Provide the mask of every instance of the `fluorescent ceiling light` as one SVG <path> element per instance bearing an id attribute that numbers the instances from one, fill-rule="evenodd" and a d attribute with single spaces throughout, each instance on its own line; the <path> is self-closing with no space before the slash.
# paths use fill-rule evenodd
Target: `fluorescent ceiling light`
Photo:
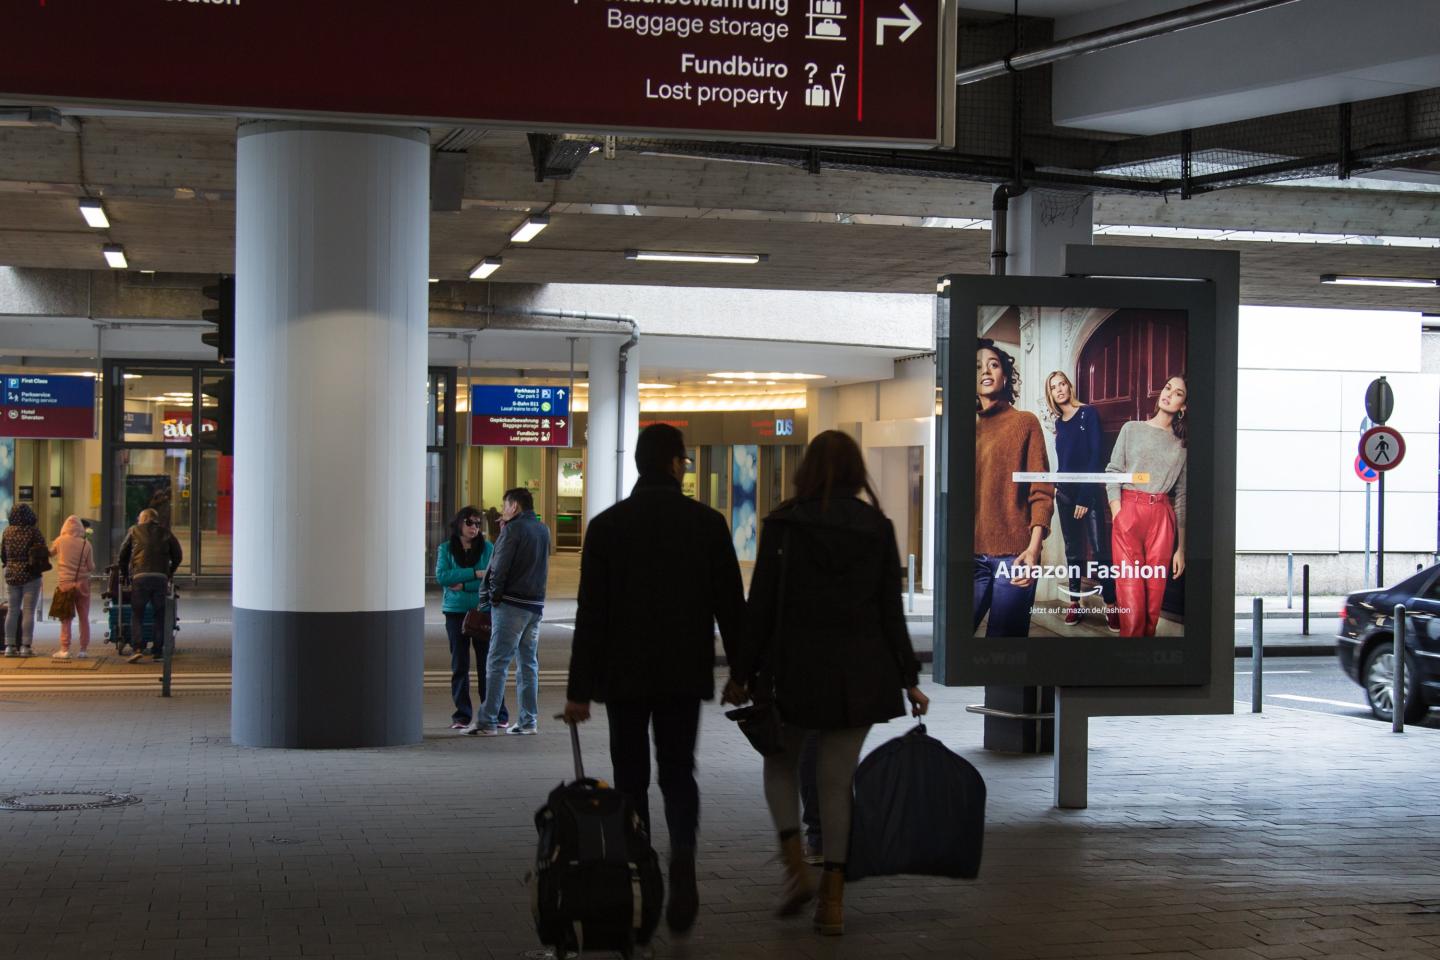
<path id="1" fill-rule="evenodd" d="M 548 215 L 537 215 L 529 218 L 511 234 L 510 240 L 514 243 L 527 243 L 531 241 L 549 225 L 550 219 Z"/>
<path id="2" fill-rule="evenodd" d="M 483 259 L 470 273 L 470 279 L 481 280 L 486 279 L 500 269 L 503 264 L 503 258 L 497 257 Z"/>
<path id="3" fill-rule="evenodd" d="M 440 282 L 438 278 L 430 277 L 432 278 L 428 278 L 428 282 L 431 284 L 436 284 Z"/>
<path id="4" fill-rule="evenodd" d="M 117 244 L 106 244 L 103 248 L 103 253 L 108 265 L 114 269 L 125 269 L 129 266 L 122 246 Z"/>
<path id="5" fill-rule="evenodd" d="M 640 261 L 656 261 L 690 263 L 756 264 L 768 261 L 768 254 L 719 253 L 713 252 L 631 250 L 625 252 L 626 259 Z"/>
<path id="6" fill-rule="evenodd" d="M 79 210 L 88 225 L 93 228 L 100 229 L 109 228 L 110 223 L 100 200 L 89 198 L 79 200 Z"/>
<path id="7" fill-rule="evenodd" d="M 763 372 L 746 371 L 744 372 L 719 372 L 707 374 L 710 378 L 725 380 L 740 380 L 753 381 L 757 380 L 796 381 L 824 379 L 824 375 L 803 373 Z"/>
<path id="8" fill-rule="evenodd" d="M 645 390 L 665 390 L 674 389 L 676 385 L 668 383 L 652 383 L 642 382 L 638 384 L 638 389 Z"/>
<path id="9" fill-rule="evenodd" d="M 1417 288 L 1434 288 L 1440 285 L 1440 280 L 1432 278 L 1382 277 L 1349 276 L 1344 275 L 1327 274 L 1321 276 L 1320 282 L 1325 284 L 1342 285 Z"/>

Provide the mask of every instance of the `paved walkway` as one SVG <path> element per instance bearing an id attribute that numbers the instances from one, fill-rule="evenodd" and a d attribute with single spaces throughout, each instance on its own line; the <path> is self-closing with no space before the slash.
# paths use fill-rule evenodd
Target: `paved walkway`
<path id="1" fill-rule="evenodd" d="M 699 870 L 704 907 L 695 934 L 682 943 L 660 936 L 655 955 L 680 958 L 896 958 L 1210 960 L 1329 957 L 1403 959 L 1440 957 L 1439 732 L 1420 728 L 1396 737 L 1382 724 L 1268 707 L 1262 716 L 1102 719 L 1092 722 L 1091 807 L 1083 811 L 1052 810 L 1049 759 L 983 753 L 978 719 L 962 711 L 978 691 L 936 688 L 932 733 L 976 762 L 989 783 L 988 831 L 982 877 L 974 882 L 905 878 L 866 881 L 850 889 L 847 936 L 821 942 L 803 922 L 771 919 L 777 876 L 757 759 L 713 706 L 705 713 L 699 774 L 705 813 Z M 429 693 L 424 744 L 389 750 L 295 752 L 235 748 L 228 740 L 228 697 L 192 693 L 175 698 L 3 694 L 0 796 L 47 790 L 117 791 L 139 795 L 137 805 L 88 812 L 0 812 L 0 958 L 112 960 L 135 958 L 520 958 L 535 949 L 524 880 L 533 850 L 535 806 L 569 770 L 569 739 L 557 724 L 545 723 L 539 737 L 486 740 L 451 736 L 444 692 Z M 582 731 L 592 771 L 608 771 L 602 713 Z M 897 721 L 871 734 L 871 747 L 906 728 Z M 541 694 L 547 716 L 560 706 L 557 690 Z"/>

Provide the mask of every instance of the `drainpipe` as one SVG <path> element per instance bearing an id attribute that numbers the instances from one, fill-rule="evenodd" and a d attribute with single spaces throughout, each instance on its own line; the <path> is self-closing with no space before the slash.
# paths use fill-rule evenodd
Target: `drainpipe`
<path id="1" fill-rule="evenodd" d="M 638 344 L 638 330 L 632 322 L 631 335 L 620 348 L 618 364 L 618 394 L 616 452 L 616 503 L 624 499 L 623 482 L 625 455 L 625 410 L 626 382 L 629 352 Z"/>
<path id="2" fill-rule="evenodd" d="M 1029 189 L 1021 183 L 1006 183 L 998 186 L 994 192 L 992 200 L 991 267 L 991 276 L 1007 276 L 1008 208 L 1010 198 L 1020 196 Z"/>
<path id="3" fill-rule="evenodd" d="M 957 86 L 969 84 L 1111 48 L 1137 41 L 1167 35 L 1189 28 L 1217 23 L 1250 13 L 1292 3 L 1297 0 L 1210 0 L 1202 3 L 1062 40 L 1048 46 L 957 71 L 955 82 Z"/>

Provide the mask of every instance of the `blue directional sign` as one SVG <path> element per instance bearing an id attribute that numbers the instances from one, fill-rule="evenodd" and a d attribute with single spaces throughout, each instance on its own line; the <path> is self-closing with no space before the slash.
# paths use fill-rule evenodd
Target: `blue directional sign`
<path id="1" fill-rule="evenodd" d="M 494 385 L 474 385 L 471 389 L 471 401 L 470 412 L 472 416 L 495 416 L 568 417 L 570 410 L 569 388 L 564 387 L 542 386 Z"/>
<path id="2" fill-rule="evenodd" d="M 95 381 L 89 378 L 74 376 L 44 376 L 5 374 L 0 376 L 0 436 L 9 437 L 67 439 L 89 439 L 94 437 Z"/>

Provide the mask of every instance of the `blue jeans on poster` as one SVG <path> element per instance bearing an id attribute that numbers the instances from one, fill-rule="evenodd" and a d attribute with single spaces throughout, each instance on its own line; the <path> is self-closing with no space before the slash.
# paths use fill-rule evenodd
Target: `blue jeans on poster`
<path id="1" fill-rule="evenodd" d="M 999 564 L 1013 565 L 1017 556 L 976 555 L 974 587 L 974 629 L 989 614 L 985 637 L 1027 637 L 1030 629 L 1031 611 L 1036 591 L 1035 581 L 1025 588 L 1015 587 L 1010 580 L 996 576 Z"/>
<path id="2" fill-rule="evenodd" d="M 536 727 L 538 718 L 538 632 L 542 614 L 507 603 L 497 603 L 492 609 L 492 631 L 486 671 L 486 690 L 476 726 L 497 726 L 510 664 L 518 660 L 517 673 L 518 727 Z"/>

